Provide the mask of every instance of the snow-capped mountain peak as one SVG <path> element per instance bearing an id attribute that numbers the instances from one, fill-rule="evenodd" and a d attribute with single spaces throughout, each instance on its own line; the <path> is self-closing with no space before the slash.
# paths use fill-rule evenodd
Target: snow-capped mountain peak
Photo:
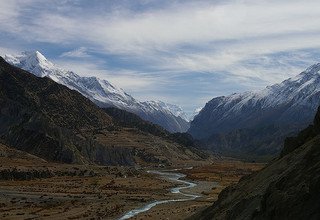
<path id="1" fill-rule="evenodd" d="M 280 83 L 269 86 L 259 91 L 253 91 L 249 92 L 237 93 L 227 96 L 217 97 L 208 102 L 204 108 L 193 121 L 190 131 L 199 136 L 203 133 L 211 133 L 206 130 L 209 126 L 215 132 L 219 131 L 221 132 L 230 131 L 236 128 L 248 127 L 250 123 L 256 123 L 259 121 L 265 120 L 264 123 L 272 123 L 272 119 L 276 123 L 286 123 L 292 121 L 297 124 L 307 121 L 313 117 L 312 113 L 316 111 L 320 103 L 320 64 L 315 64 L 299 74 Z M 270 114 L 270 119 L 266 117 L 266 113 Z M 205 129 L 201 132 L 199 127 Z"/>
<path id="2" fill-rule="evenodd" d="M 16 66 L 24 69 L 40 77 L 43 77 L 47 75 L 54 66 L 54 64 L 49 61 L 38 51 L 30 52 L 31 51 L 26 51 L 24 52 L 23 52 L 19 55 L 15 56 L 9 55 L 5 55 L 5 60 L 10 63 Z"/>
<path id="3" fill-rule="evenodd" d="M 259 103 L 262 109 L 273 107 L 280 105 L 285 105 L 291 102 L 299 103 L 306 102 L 306 99 L 319 92 L 320 92 L 320 64 L 315 64 L 299 74 L 280 83 L 269 86 L 259 91 L 251 91 L 240 93 L 235 93 L 228 96 L 224 96 L 215 98 L 210 102 L 216 102 L 220 99 L 219 105 L 228 106 L 232 106 L 229 111 L 232 112 L 236 112 L 240 111 L 247 106 L 252 105 Z"/>
<path id="4" fill-rule="evenodd" d="M 111 106 L 111 102 L 113 102 L 113 106 L 119 107 L 123 107 L 124 103 L 129 100 L 133 99 L 130 95 L 126 94 L 123 90 L 114 86 L 106 80 L 103 80 L 93 76 L 87 77 L 82 77 L 72 71 L 65 70 L 56 66 L 45 58 L 38 50 L 34 52 L 23 52 L 20 54 L 15 56 L 9 55 L 5 55 L 5 60 L 13 65 L 28 71 L 39 77 L 48 77 L 57 82 L 66 86 L 70 88 L 78 91 L 88 98 L 93 99 L 100 102 L 106 102 Z"/>
<path id="5" fill-rule="evenodd" d="M 56 66 L 45 58 L 38 50 L 34 52 L 23 52 L 18 55 L 5 55 L 4 59 L 9 63 L 20 68 L 30 72 L 39 77 L 48 77 L 55 81 L 81 93 L 83 95 L 91 100 L 101 107 L 115 107 L 137 114 L 142 118 L 162 126 L 172 132 L 183 132 L 188 129 L 189 125 L 183 112 L 182 109 L 174 105 L 168 104 L 161 102 L 141 102 L 135 99 L 123 90 L 113 85 L 105 79 L 100 79 L 94 76 L 84 77 L 80 76 L 74 72 L 62 69 Z"/>

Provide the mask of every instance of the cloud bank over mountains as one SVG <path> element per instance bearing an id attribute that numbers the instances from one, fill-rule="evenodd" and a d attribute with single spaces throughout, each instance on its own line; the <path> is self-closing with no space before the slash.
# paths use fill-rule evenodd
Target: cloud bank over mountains
<path id="1" fill-rule="evenodd" d="M 318 61 L 320 44 L 320 2 L 314 1 L 283 0 L 277 1 L 160 1 L 147 0 L 135 1 L 65 1 L 13 0 L 0 3 L 0 38 L 3 43 L 0 47 L 2 54 L 17 51 L 39 49 L 60 64 L 75 68 L 81 73 L 98 73 L 142 99 L 160 99 L 182 105 L 190 112 L 203 104 L 214 96 L 235 92 L 260 88 L 266 85 L 277 82 L 291 76 Z"/>

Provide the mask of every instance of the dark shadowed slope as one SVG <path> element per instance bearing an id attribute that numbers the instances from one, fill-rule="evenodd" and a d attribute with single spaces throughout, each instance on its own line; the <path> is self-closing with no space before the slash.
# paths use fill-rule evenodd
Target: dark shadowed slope
<path id="1" fill-rule="evenodd" d="M 0 106 L 1 110 L 0 121 L 0 132 L 1 138 L 10 145 L 49 160 L 68 162 L 76 162 L 83 163 L 91 160 L 80 153 L 79 145 L 85 145 L 86 139 L 81 136 L 82 130 L 91 130 L 94 128 L 102 128 L 112 126 L 112 119 L 90 101 L 82 96 L 77 92 L 71 90 L 64 86 L 58 84 L 47 78 L 39 78 L 27 72 L 9 65 L 1 57 L 0 64 Z"/>
<path id="2" fill-rule="evenodd" d="M 139 130 L 155 136 L 160 137 L 168 141 L 177 143 L 183 147 L 195 153 L 203 158 L 203 159 L 208 158 L 208 155 L 203 152 L 199 150 L 200 144 L 196 139 L 195 141 L 190 134 L 186 133 L 170 133 L 165 129 L 158 125 L 142 119 L 139 116 L 121 109 L 115 108 L 107 108 L 103 110 L 114 119 L 114 123 L 122 127 L 138 129 Z"/>
<path id="3" fill-rule="evenodd" d="M 242 178 L 237 185 L 229 187 L 222 191 L 217 202 L 212 206 L 192 218 L 197 219 L 320 219 L 320 109 L 314 120 L 314 124 L 301 132 L 294 138 L 288 138 L 280 158 L 274 161 L 262 170 L 249 176 Z"/>
<path id="4" fill-rule="evenodd" d="M 40 78 L 18 68 L 11 66 L 1 58 L 0 63 L 0 138 L 8 145 L 51 161 L 57 161 L 69 163 L 93 163 L 109 165 L 160 164 L 173 164 L 180 160 L 200 159 L 199 155 L 173 141 L 142 131 L 137 128 L 127 128 L 114 124 L 113 119 L 103 110 L 79 93 L 55 82 L 48 78 Z"/>
<path id="5" fill-rule="evenodd" d="M 137 128 L 142 131 L 159 136 L 165 136 L 169 135 L 169 132 L 164 129 L 160 126 L 146 121 L 142 119 L 137 115 L 133 113 L 121 109 L 115 108 L 105 108 L 104 111 L 113 118 L 115 123 L 120 126 L 124 127 Z"/>

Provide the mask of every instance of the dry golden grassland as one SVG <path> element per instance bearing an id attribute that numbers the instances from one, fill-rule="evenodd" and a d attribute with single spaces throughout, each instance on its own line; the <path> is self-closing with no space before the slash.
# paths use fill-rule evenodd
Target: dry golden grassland
<path id="1" fill-rule="evenodd" d="M 128 211 L 156 200 L 163 200 L 178 197 L 170 193 L 170 189 L 180 184 L 147 173 L 143 170 L 138 170 L 132 167 L 111 167 L 91 165 L 70 165 L 47 162 L 31 155 L 0 145 L 0 219 L 116 219 Z M 180 164 L 180 166 L 193 166 L 193 169 L 189 169 L 178 171 L 187 174 L 186 178 L 198 184 L 195 188 L 185 190 L 185 192 L 201 195 L 198 199 L 191 201 L 170 203 L 157 206 L 148 211 L 137 216 L 133 219 L 182 219 L 191 215 L 197 211 L 212 204 L 216 199 L 221 190 L 231 184 L 235 183 L 243 176 L 251 173 L 262 168 L 264 164 L 242 162 L 230 160 L 214 160 L 206 163 L 202 161 L 198 163 L 194 161 L 183 161 L 187 164 Z M 152 167 L 147 169 L 156 169 Z"/>

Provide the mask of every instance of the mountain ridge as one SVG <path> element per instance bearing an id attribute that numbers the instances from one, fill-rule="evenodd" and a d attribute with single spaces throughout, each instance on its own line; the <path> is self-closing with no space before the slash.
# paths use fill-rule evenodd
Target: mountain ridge
<path id="1" fill-rule="evenodd" d="M 187 131 L 195 138 L 200 139 L 207 143 L 207 147 L 214 150 L 219 146 L 230 149 L 234 148 L 243 152 L 254 151 L 254 146 L 258 146 L 265 145 L 264 149 L 256 154 L 264 154 L 262 151 L 276 147 L 275 153 L 280 152 L 284 138 L 297 132 L 310 123 L 320 103 L 320 64 L 315 64 L 296 76 L 283 81 L 283 82 L 269 86 L 262 90 L 255 92 L 236 93 L 229 96 L 222 96 L 214 98 L 208 102 L 191 123 L 191 128 Z M 265 134 L 275 133 L 269 137 L 260 136 L 255 139 L 253 133 L 259 130 L 265 130 L 269 129 Z M 282 137 L 277 142 L 270 143 L 279 137 L 276 133 L 278 130 Z M 261 142 L 265 137 L 267 142 Z M 224 148 L 219 150 L 223 152 Z"/>
<path id="2" fill-rule="evenodd" d="M 162 102 L 156 101 L 139 102 L 123 90 L 116 87 L 106 80 L 103 80 L 96 77 L 82 77 L 72 71 L 68 71 L 57 67 L 43 56 L 38 50 L 34 52 L 23 52 L 19 55 L 14 56 L 10 55 L 5 55 L 5 60 L 11 64 L 28 71 L 39 77 L 48 77 L 55 81 L 81 93 L 101 107 L 116 107 L 136 114 L 146 120 L 159 125 L 171 132 L 185 132 L 189 127 L 189 123 L 186 119 L 185 114 L 180 107 Z"/>
<path id="3" fill-rule="evenodd" d="M 72 90 L 65 86 L 57 83 L 48 77 L 38 77 L 26 71 L 8 64 L 4 59 L 0 58 L 0 141 L 6 145 L 42 158 L 49 161 L 65 163 L 111 165 L 149 165 L 156 164 L 169 165 L 192 159 L 201 160 L 204 154 L 197 150 L 193 150 L 191 145 L 187 146 L 177 143 L 175 140 L 156 135 L 161 129 L 148 122 L 144 122 L 139 118 L 134 119 L 148 125 L 155 130 L 153 134 L 146 129 L 142 130 L 134 127 L 117 125 L 116 120 L 95 104 L 76 90 Z"/>

